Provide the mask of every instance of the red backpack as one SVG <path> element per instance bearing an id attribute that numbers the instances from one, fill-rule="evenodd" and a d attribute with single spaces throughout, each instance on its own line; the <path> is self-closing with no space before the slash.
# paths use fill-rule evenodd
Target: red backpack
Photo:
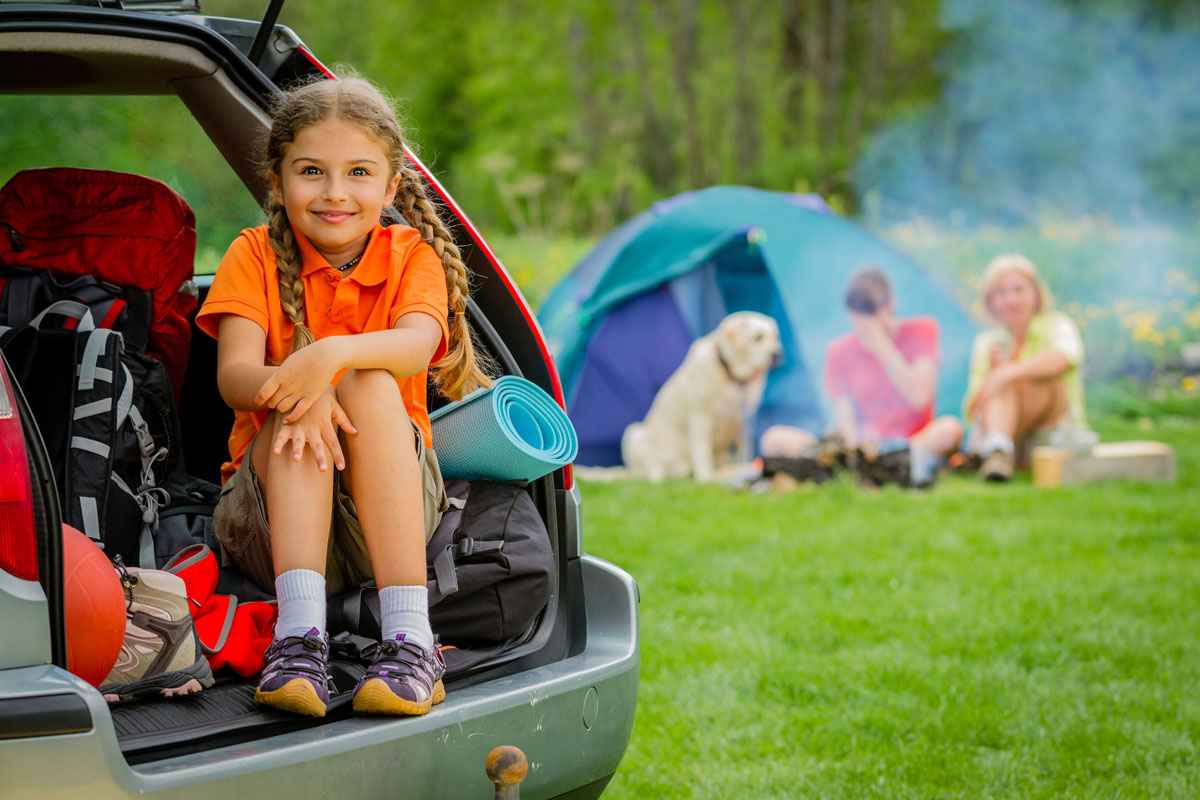
<path id="1" fill-rule="evenodd" d="M 47 168 L 21 170 L 0 189 L 0 324 L 15 328 L 29 323 L 37 313 L 57 300 L 74 300 L 88 305 L 98 326 L 122 331 L 128 348 L 145 353 L 165 364 L 177 402 L 186 370 L 191 331 L 188 318 L 197 306 L 198 293 L 192 279 L 196 240 L 194 214 L 181 196 L 161 181 L 130 174 L 76 168 Z"/>

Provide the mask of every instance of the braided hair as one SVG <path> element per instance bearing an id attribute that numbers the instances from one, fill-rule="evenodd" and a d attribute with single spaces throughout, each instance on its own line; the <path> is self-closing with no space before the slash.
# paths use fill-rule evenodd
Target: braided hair
<path id="1" fill-rule="evenodd" d="M 274 109 L 265 158 L 268 173 L 277 177 L 286 146 L 294 140 L 301 129 L 334 117 L 360 125 L 381 143 L 388 155 L 391 176 L 400 176 L 394 207 L 434 250 L 443 263 L 452 320 L 445 355 L 431 367 L 432 382 L 443 395 L 454 401 L 477 388 L 488 386 L 492 382 L 476 349 L 466 315 L 471 277 L 453 236 L 431 201 L 422 175 L 406 162 L 402 130 L 390 102 L 379 89 L 366 80 L 352 77 L 339 80 L 317 80 L 289 91 Z M 280 303 L 294 327 L 293 352 L 315 341 L 306 323 L 299 247 L 281 202 L 270 192 L 266 205 L 270 243 L 277 259 Z"/>

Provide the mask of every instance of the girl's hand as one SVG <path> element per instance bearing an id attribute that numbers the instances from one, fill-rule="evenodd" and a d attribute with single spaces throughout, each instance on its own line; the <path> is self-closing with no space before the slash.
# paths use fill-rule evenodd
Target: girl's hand
<path id="1" fill-rule="evenodd" d="M 332 380 L 341 366 L 336 358 L 333 339 L 322 339 L 288 356 L 283 363 L 260 388 L 255 398 L 256 404 L 276 410 L 286 423 L 294 423 L 307 413 L 320 396 L 331 387 Z"/>
<path id="2" fill-rule="evenodd" d="M 311 448 L 319 470 L 324 473 L 328 468 L 328 455 L 332 455 L 334 464 L 338 470 L 345 469 L 345 461 L 338 436 L 338 427 L 351 434 L 358 433 L 337 400 L 333 387 L 327 387 L 327 391 L 321 394 L 305 413 L 293 423 L 288 423 L 280 413 L 275 415 L 276 423 L 272 448 L 275 455 L 281 455 L 285 446 L 290 440 L 293 461 L 301 461 L 306 444 Z"/>

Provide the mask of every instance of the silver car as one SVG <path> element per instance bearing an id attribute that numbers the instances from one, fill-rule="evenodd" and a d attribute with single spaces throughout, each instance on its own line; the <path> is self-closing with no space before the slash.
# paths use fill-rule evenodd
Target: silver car
<path id="1" fill-rule="evenodd" d="M 568 467 L 531 484 L 530 491 L 546 522 L 559 563 L 552 599 L 524 643 L 493 656 L 449 682 L 447 699 L 425 717 L 386 719 L 355 717 L 344 704 L 324 718 L 300 718 L 254 706 L 251 683 L 233 678 L 188 698 L 109 706 L 98 691 L 66 670 L 62 590 L 61 515 L 41 434 L 0 359 L 0 781 L 0 798 L 84 797 L 93 798 L 376 797 L 491 798 L 495 790 L 484 770 L 485 757 L 500 744 L 520 747 L 530 764 L 519 791 L 524 798 L 597 798 L 618 767 L 632 732 L 638 683 L 637 587 L 625 571 L 583 552 L 579 493 Z M 250 210 L 264 191 L 253 146 L 266 129 L 268 103 L 284 83 L 325 69 L 291 30 L 275 24 L 276 1 L 261 22 L 201 16 L 197 3 L 142 0 L 0 3 L 0 115 L 12 124 L 32 95 L 77 111 L 82 96 L 104 97 L 105 107 L 148 95 L 172 106 L 214 146 L 221 172 L 234 181 Z M 484 345 L 508 373 L 522 375 L 562 399 L 555 367 L 528 306 L 481 236 L 447 193 L 437 185 L 478 281 L 472 320 Z M 232 419 L 215 386 L 215 342 L 196 332 L 180 410 L 188 472 L 215 479 Z M 150 165 L 180 159 L 169 152 L 134 154 Z M 18 145 L 0 138 L 6 165 Z M 198 277 L 202 296 L 212 278 Z"/>

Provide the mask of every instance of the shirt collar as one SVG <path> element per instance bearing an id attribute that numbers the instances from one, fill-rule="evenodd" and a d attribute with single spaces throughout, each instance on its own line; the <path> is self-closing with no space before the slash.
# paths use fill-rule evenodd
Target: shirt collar
<path id="1" fill-rule="evenodd" d="M 349 278 L 363 285 L 377 285 L 386 281 L 391 261 L 384 252 L 389 245 L 384 241 L 387 237 L 381 224 L 377 223 L 370 233 L 369 241 L 360 261 Z M 293 231 L 301 254 L 302 264 L 301 275 L 305 276 L 323 269 L 334 269 L 303 234 L 298 231 Z"/>

